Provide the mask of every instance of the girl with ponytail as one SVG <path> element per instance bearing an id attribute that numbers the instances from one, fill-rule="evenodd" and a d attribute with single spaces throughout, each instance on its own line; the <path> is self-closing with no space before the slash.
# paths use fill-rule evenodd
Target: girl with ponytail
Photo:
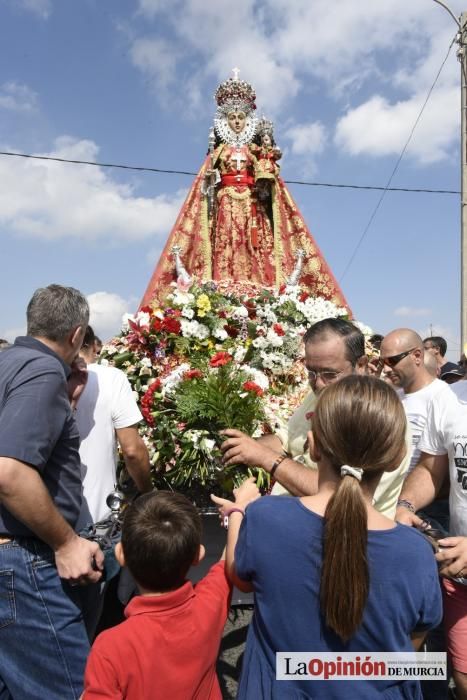
<path id="1" fill-rule="evenodd" d="M 357 652 L 374 655 L 378 652 L 414 651 L 413 639 L 421 639 L 429 629 L 437 625 L 442 617 L 441 599 L 436 563 L 430 546 L 419 532 L 388 519 L 373 508 L 372 498 L 383 472 L 396 469 L 401 462 L 405 448 L 406 417 L 398 396 L 390 386 L 372 376 L 349 375 L 330 385 L 320 394 L 308 437 L 311 455 L 319 470 L 318 493 L 298 498 L 279 496 L 262 498 L 250 504 L 245 514 L 228 501 L 213 497 L 223 515 L 228 515 L 229 525 L 226 567 L 229 575 L 238 588 L 255 591 L 254 617 L 249 630 L 238 694 L 239 699 L 283 698 L 288 700 L 310 698 L 351 698 L 422 699 L 419 682 L 396 677 L 390 680 L 370 678 L 350 682 L 315 680 L 291 673 L 290 680 L 276 681 L 276 652 Z"/>

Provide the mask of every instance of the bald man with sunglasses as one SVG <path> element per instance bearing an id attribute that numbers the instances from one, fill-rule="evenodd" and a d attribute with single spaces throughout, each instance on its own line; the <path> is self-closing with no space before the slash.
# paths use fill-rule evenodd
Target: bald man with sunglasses
<path id="1" fill-rule="evenodd" d="M 418 443 L 425 426 L 429 408 L 436 396 L 450 390 L 448 385 L 430 374 L 424 363 L 424 348 L 422 338 L 413 330 L 406 328 L 400 328 L 392 331 L 385 336 L 380 346 L 380 356 L 385 375 L 394 386 L 403 390 L 403 394 L 401 398 L 412 432 L 412 454 L 409 469 L 409 473 L 419 461 L 420 453 Z"/>

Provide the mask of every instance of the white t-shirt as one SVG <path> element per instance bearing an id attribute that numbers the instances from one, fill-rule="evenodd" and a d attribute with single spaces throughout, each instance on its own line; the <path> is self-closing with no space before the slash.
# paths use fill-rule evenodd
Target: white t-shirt
<path id="1" fill-rule="evenodd" d="M 443 392 L 437 395 L 431 404 L 428 414 L 426 426 L 418 444 L 419 450 L 432 455 L 439 455 L 448 454 L 450 475 L 450 529 L 453 535 L 461 536 L 467 536 L 467 381 L 460 381 L 450 386 L 450 392 Z"/>
<path id="2" fill-rule="evenodd" d="M 90 363 L 88 367 L 88 382 L 77 404 L 76 419 L 81 440 L 80 451 L 83 486 L 83 504 L 77 528 L 80 529 L 92 522 L 96 522 L 107 516 L 109 510 L 105 500 L 115 487 L 117 459 L 117 443 L 115 430 L 132 426 L 141 421 L 142 417 L 126 375 L 120 369 Z"/>
<path id="3" fill-rule="evenodd" d="M 418 444 L 426 424 L 429 408 L 434 398 L 440 394 L 451 391 L 450 386 L 439 379 L 434 379 L 431 383 L 419 390 L 411 393 L 401 395 L 401 399 L 409 422 L 411 426 L 412 438 L 412 453 L 408 473 L 412 470 L 419 461 L 420 451 Z"/>

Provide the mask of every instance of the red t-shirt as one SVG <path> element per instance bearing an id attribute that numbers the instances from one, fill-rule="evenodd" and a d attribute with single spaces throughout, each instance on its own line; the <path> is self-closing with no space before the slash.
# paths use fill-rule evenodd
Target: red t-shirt
<path id="1" fill-rule="evenodd" d="M 126 621 L 101 633 L 94 642 L 86 665 L 83 700 L 123 699 L 136 700 L 223 700 L 215 668 L 221 639 L 229 608 L 231 588 L 225 574 L 224 562 L 217 562 L 195 587 L 189 581 L 175 591 L 158 596 L 136 596 L 125 609 Z"/>

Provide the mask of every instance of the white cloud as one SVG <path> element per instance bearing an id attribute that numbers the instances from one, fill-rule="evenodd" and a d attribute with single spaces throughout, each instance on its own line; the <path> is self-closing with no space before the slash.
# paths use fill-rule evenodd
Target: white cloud
<path id="1" fill-rule="evenodd" d="M 408 138 L 425 99 L 425 95 L 418 93 L 408 100 L 390 104 L 384 97 L 377 95 L 355 109 L 351 109 L 339 120 L 336 128 L 335 141 L 336 145 L 352 155 L 366 155 L 375 156 L 398 155 L 402 150 Z M 440 89 L 432 95 L 419 122 L 413 137 L 406 151 L 422 163 L 431 163 L 449 157 L 458 138 L 459 120 L 460 120 L 458 106 L 459 97 L 457 87 Z"/>
<path id="2" fill-rule="evenodd" d="M 429 316 L 432 314 L 432 310 L 428 308 L 421 308 L 405 306 L 397 307 L 393 312 L 395 316 L 402 317 L 420 317 Z"/>
<path id="3" fill-rule="evenodd" d="M 27 11 L 29 11 L 43 19 L 47 19 L 52 9 L 52 5 L 51 0 L 10 0 L 10 2 L 15 4 L 15 6 Z"/>
<path id="4" fill-rule="evenodd" d="M 86 165 L 81 166 L 36 160 L 1 158 L 0 163 L 0 225 L 19 235 L 52 240 L 60 238 L 76 237 L 84 241 L 102 239 L 112 242 L 131 240 L 135 241 L 159 236 L 163 239 L 168 235 L 185 196 L 185 190 L 170 195 L 162 194 L 152 198 L 135 196 L 132 186 L 115 182 L 105 169 Z M 38 155 L 93 161 L 98 157 L 98 146 L 92 141 L 63 136 L 57 139 L 53 151 Z M 1 150 L 10 150 L 6 146 Z"/>
<path id="5" fill-rule="evenodd" d="M 155 83 L 155 87 L 159 89 L 166 89 L 175 78 L 176 58 L 171 46 L 166 40 L 156 38 L 152 39 L 146 38 L 142 38 L 134 41 L 131 50 L 131 54 L 132 60 L 135 66 L 142 70 L 143 73 L 153 79 Z"/>
<path id="6" fill-rule="evenodd" d="M 327 135 L 324 125 L 319 122 L 313 122 L 306 124 L 299 124 L 289 128 L 284 134 L 286 138 L 290 139 L 292 143 L 291 148 L 292 153 L 298 155 L 307 155 L 322 152 L 326 143 Z"/>
<path id="7" fill-rule="evenodd" d="M 29 112 L 35 110 L 37 106 L 37 94 L 26 85 L 11 81 L 5 83 L 0 86 L 0 109 L 21 112 Z"/>
<path id="8" fill-rule="evenodd" d="M 122 323 L 122 316 L 126 313 L 133 313 L 135 310 L 135 304 L 128 300 L 124 299 L 117 294 L 101 291 L 88 294 L 87 298 L 90 308 L 90 324 L 95 332 L 104 342 L 120 332 Z"/>

